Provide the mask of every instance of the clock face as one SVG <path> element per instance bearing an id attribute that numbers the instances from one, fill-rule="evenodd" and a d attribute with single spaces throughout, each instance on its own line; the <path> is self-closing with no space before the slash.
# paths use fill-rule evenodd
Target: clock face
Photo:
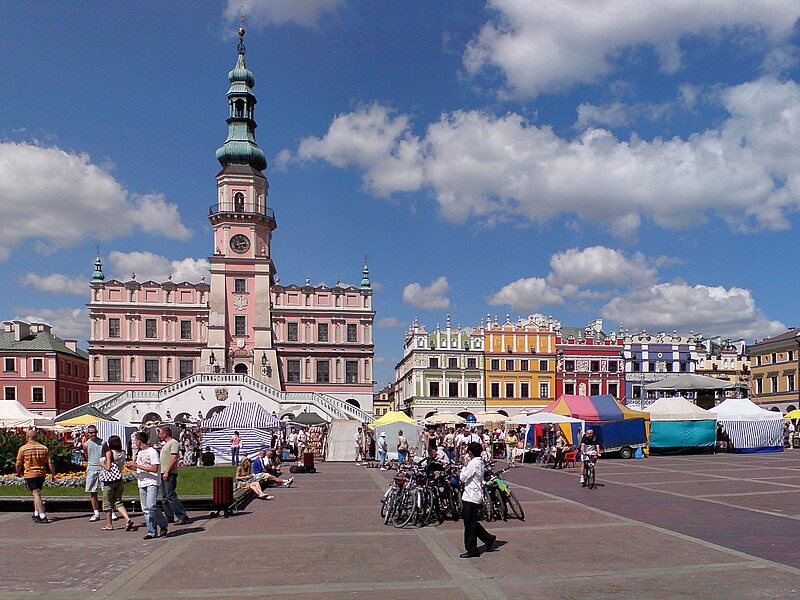
<path id="1" fill-rule="evenodd" d="M 236 234 L 231 238 L 230 242 L 230 246 L 233 251 L 239 254 L 245 253 L 249 250 L 250 246 L 250 240 L 246 235 L 242 234 Z"/>

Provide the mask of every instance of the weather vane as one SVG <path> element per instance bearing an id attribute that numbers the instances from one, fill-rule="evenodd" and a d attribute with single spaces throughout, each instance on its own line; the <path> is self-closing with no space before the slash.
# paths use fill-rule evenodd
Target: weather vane
<path id="1" fill-rule="evenodd" d="M 243 38 L 245 34 L 244 23 L 246 19 L 246 15 L 242 14 L 240 18 L 240 26 L 238 30 L 238 34 L 240 38 L 240 41 L 238 45 L 238 52 L 241 54 L 245 54 L 245 48 Z"/>

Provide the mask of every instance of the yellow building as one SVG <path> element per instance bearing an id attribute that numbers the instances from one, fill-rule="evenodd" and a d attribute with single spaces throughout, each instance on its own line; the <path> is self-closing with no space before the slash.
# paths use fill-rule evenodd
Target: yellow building
<path id="1" fill-rule="evenodd" d="M 512 416 L 530 409 L 545 406 L 554 400 L 556 385 L 556 322 L 541 315 L 533 315 L 524 321 L 520 318 L 516 323 L 512 323 L 508 315 L 501 326 L 496 319 L 492 323 L 488 316 L 484 334 L 485 370 L 485 393 L 487 410 L 501 412 Z"/>
<path id="2" fill-rule="evenodd" d="M 744 339 L 734 341 L 717 338 L 702 338 L 697 345 L 697 362 L 695 370 L 696 374 L 729 381 L 737 386 L 733 389 L 729 390 L 722 395 L 726 397 L 748 396 L 750 389 L 750 363 Z"/>
<path id="3" fill-rule="evenodd" d="M 800 407 L 800 393 L 798 389 L 798 361 L 800 361 L 800 329 L 794 328 L 784 333 L 748 346 L 747 353 L 750 359 L 751 381 L 751 399 L 763 408 L 779 411 L 785 413 Z"/>

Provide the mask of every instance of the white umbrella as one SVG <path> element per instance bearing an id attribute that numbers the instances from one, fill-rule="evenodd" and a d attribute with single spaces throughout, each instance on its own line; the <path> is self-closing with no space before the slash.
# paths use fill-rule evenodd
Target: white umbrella
<path id="1" fill-rule="evenodd" d="M 509 424 L 520 424 L 524 425 L 541 424 L 566 423 L 584 423 L 583 420 L 553 413 L 543 412 L 538 412 L 525 415 L 519 415 L 508 421 Z"/>
<path id="2" fill-rule="evenodd" d="M 456 414 L 448 413 L 436 413 L 423 421 L 426 425 L 447 424 L 462 424 L 466 423 L 466 419 Z"/>
<path id="3" fill-rule="evenodd" d="M 483 424 L 491 422 L 503 422 L 508 421 L 509 417 L 503 414 L 498 412 L 486 411 L 482 411 L 475 414 L 476 421 Z"/>

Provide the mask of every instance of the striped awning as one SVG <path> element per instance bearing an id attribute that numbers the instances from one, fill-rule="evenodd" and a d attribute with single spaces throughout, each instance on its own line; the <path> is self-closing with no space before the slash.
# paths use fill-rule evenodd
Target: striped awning
<path id="1" fill-rule="evenodd" d="M 208 429 L 269 429 L 281 427 L 279 419 L 272 415 L 257 402 L 235 401 L 214 416 L 201 422 L 201 427 Z"/>

